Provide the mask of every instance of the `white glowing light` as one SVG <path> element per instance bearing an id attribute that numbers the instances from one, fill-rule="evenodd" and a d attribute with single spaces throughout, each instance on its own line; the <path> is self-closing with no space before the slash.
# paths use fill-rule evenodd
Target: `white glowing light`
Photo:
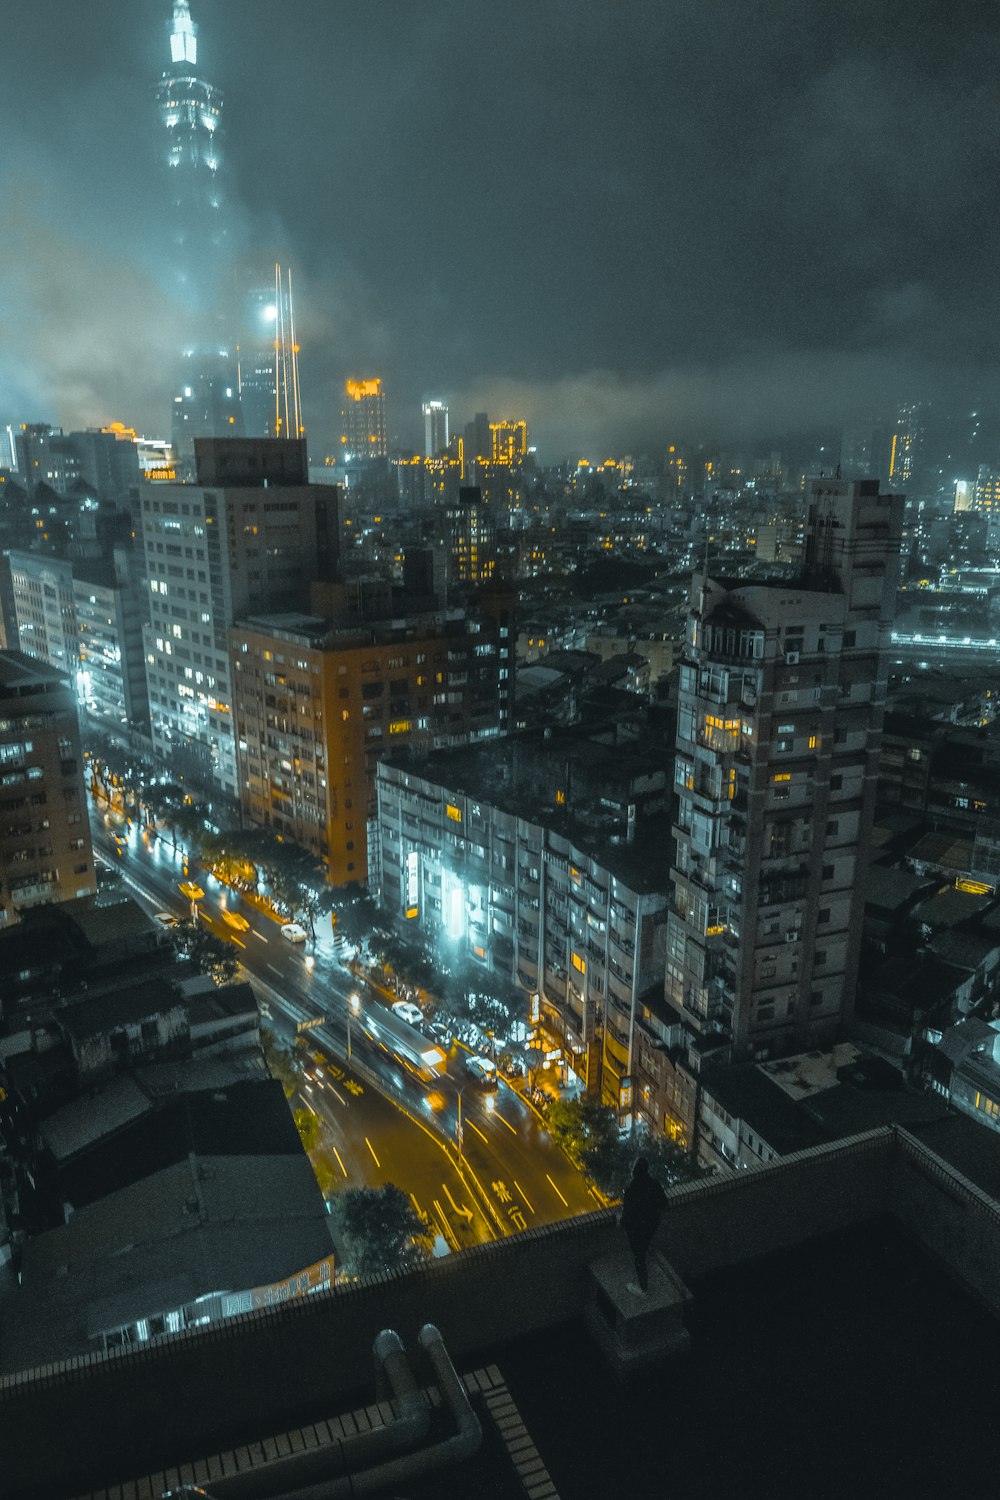
<path id="1" fill-rule="evenodd" d="M 266 322 L 275 322 L 277 318 L 277 308 L 273 305 L 269 305 L 262 310 L 262 316 Z"/>

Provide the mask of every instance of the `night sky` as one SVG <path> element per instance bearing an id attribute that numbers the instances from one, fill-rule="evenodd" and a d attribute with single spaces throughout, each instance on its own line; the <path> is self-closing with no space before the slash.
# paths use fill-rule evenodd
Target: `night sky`
<path id="1" fill-rule="evenodd" d="M 910 397 L 955 404 L 996 398 L 999 15 L 977 0 L 558 0 L 192 0 L 202 74 L 226 91 L 226 146 L 237 243 L 266 263 L 280 253 L 295 268 L 307 420 L 314 449 L 333 438 L 344 375 L 382 374 L 387 383 L 391 432 L 405 445 L 420 443 L 419 401 L 442 396 L 460 423 L 476 409 L 527 417 L 543 461 L 658 449 L 674 436 L 730 440 L 817 429 Z M 0 418 L 76 425 L 121 418 L 151 434 L 166 431 L 180 316 L 169 295 L 152 87 L 165 63 L 170 0 L 38 0 L 5 8 L 5 146 L 0 167 L 4 211 L 0 276 Z"/>

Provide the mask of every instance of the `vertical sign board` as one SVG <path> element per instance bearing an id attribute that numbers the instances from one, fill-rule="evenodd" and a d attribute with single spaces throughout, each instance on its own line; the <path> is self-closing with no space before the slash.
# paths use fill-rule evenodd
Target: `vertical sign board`
<path id="1" fill-rule="evenodd" d="M 415 850 L 411 850 L 407 856 L 406 895 L 406 915 L 409 920 L 416 917 L 419 911 L 419 853 Z"/>

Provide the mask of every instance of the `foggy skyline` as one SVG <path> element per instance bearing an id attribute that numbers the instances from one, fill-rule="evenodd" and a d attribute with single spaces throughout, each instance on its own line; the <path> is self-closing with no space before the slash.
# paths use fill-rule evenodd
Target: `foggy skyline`
<path id="1" fill-rule="evenodd" d="M 946 25 L 928 3 L 677 3 L 670 0 L 514 0 L 500 8 L 478 0 L 388 0 L 362 8 L 325 0 L 192 0 L 204 75 L 224 90 L 228 194 L 237 225 L 233 250 L 280 256 L 295 269 L 307 433 L 317 457 L 335 436 L 343 378 L 378 373 L 386 382 L 392 436 L 419 447 L 421 400 L 447 400 L 455 428 L 479 409 L 526 418 L 543 460 L 657 449 L 674 437 L 743 439 L 838 424 L 901 399 L 996 402 L 995 154 L 987 94 L 1000 26 L 965 3 L 951 6 Z M 170 297 L 152 89 L 165 63 L 169 0 L 44 2 L 8 17 L 9 144 L 0 173 L 6 231 L 0 269 L 0 416 L 78 426 L 119 418 L 150 434 L 166 431 L 181 323 Z"/>

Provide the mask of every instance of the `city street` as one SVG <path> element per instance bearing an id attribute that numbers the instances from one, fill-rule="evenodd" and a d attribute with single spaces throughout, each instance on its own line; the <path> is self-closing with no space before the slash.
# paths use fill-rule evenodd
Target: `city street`
<path id="1" fill-rule="evenodd" d="M 443 1074 L 425 1085 L 365 1035 L 366 1014 L 380 1014 L 374 991 L 341 966 L 330 941 L 295 945 L 283 937 L 278 924 L 195 864 L 188 868 L 167 840 L 111 828 L 99 807 L 91 809 L 96 853 L 116 871 L 145 909 L 189 916 L 190 906 L 177 887 L 190 877 L 205 894 L 198 902 L 199 917 L 217 936 L 238 944 L 242 968 L 254 983 L 267 1022 L 279 1037 L 289 1038 L 303 1022 L 318 1023 L 303 1033 L 311 1053 L 327 1057 L 326 1065 L 308 1064 L 312 1076 L 292 1104 L 311 1109 L 324 1125 L 334 1173 L 350 1184 L 376 1186 L 392 1180 L 408 1194 L 451 1249 L 592 1210 L 598 1203 L 584 1179 L 552 1141 L 537 1114 L 503 1080 L 494 1092 L 468 1077 L 460 1047 L 453 1047 Z M 360 994 L 360 1013 L 350 1025 L 354 1067 L 346 1066 L 348 996 Z M 237 931 L 223 920 L 224 911 L 243 917 L 249 925 Z"/>

